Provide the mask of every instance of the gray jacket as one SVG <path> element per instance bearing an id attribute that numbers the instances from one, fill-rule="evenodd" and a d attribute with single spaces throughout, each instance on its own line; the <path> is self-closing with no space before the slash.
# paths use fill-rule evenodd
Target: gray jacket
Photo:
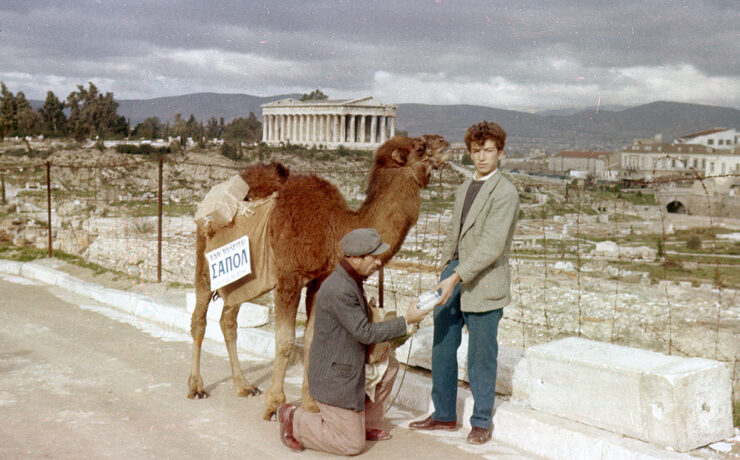
<path id="1" fill-rule="evenodd" d="M 504 177 L 499 171 L 485 182 L 473 202 L 464 223 L 461 223 L 462 208 L 471 179 L 466 180 L 457 190 L 453 213 L 442 254 L 448 261 L 453 257 L 456 243 L 458 246 L 459 264 L 455 270 L 461 278 L 461 310 L 467 312 L 483 312 L 502 308 L 510 303 L 510 278 L 509 255 L 510 249 L 519 211 L 519 196 L 515 186 Z"/>
<path id="2" fill-rule="evenodd" d="M 371 323 L 368 319 L 368 308 L 358 285 L 342 266 L 338 265 L 334 271 L 322 284 L 317 295 L 313 313 L 315 317 L 314 332 L 309 358 L 308 379 L 310 395 L 319 402 L 356 411 L 364 411 L 365 391 L 365 367 L 366 353 L 368 345 L 386 341 L 406 334 L 406 320 L 402 317 L 378 323 Z"/>

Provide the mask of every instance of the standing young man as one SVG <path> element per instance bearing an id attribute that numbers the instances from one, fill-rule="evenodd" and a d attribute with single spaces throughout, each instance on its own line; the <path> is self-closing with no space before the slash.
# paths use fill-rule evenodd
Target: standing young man
<path id="1" fill-rule="evenodd" d="M 381 266 L 380 255 L 391 247 L 382 241 L 377 229 L 361 228 L 347 233 L 341 240 L 344 257 L 337 268 L 323 283 L 318 291 L 314 310 L 315 328 L 310 350 L 308 377 L 310 395 L 316 400 L 320 413 L 314 413 L 285 403 L 278 410 L 277 416 L 280 424 L 282 442 L 294 451 L 302 451 L 304 447 L 340 455 L 356 455 L 364 449 L 366 440 L 378 441 L 390 439 L 391 435 L 382 429 L 386 402 L 391 391 L 399 363 L 392 357 L 382 378 L 375 388 L 372 401 L 366 394 L 365 362 L 368 346 L 405 335 L 408 325 L 421 321 L 433 308 L 424 309 L 410 308 L 404 316 L 377 323 L 370 323 L 368 316 L 368 307 L 363 288 L 364 280 Z"/>
<path id="2" fill-rule="evenodd" d="M 435 411 L 428 419 L 411 423 L 410 428 L 420 430 L 454 430 L 458 429 L 456 411 L 458 369 L 457 350 L 461 342 L 462 328 L 466 324 L 469 333 L 468 356 L 469 383 L 474 400 L 473 413 L 470 420 L 472 428 L 466 442 L 481 445 L 491 439 L 498 352 L 497 331 L 504 307 L 510 303 L 510 280 L 509 253 L 519 210 L 519 198 L 517 190 L 497 169 L 503 156 L 506 133 L 499 124 L 484 121 L 467 128 L 464 141 L 475 167 L 475 179 L 468 179 L 457 189 L 452 220 L 448 229 L 443 255 L 448 261 L 442 273 L 437 289 L 442 291 L 434 313 L 434 338 L 432 356 L 433 400 Z"/>

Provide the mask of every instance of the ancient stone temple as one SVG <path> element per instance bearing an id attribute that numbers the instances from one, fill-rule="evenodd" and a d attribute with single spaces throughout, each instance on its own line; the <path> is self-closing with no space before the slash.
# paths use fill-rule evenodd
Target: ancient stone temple
<path id="1" fill-rule="evenodd" d="M 397 106 L 383 104 L 369 96 L 357 99 L 347 100 L 318 100 L 302 101 L 290 98 L 276 101 L 262 105 L 263 115 L 263 141 L 270 145 L 277 145 L 290 143 L 311 146 L 322 146 L 329 149 L 335 149 L 340 145 L 350 148 L 363 149 L 374 149 L 391 137 L 395 136 L 395 120 Z"/>

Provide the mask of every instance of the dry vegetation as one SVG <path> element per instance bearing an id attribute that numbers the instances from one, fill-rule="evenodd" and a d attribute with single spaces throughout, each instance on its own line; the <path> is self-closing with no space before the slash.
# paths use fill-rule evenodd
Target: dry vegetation
<path id="1" fill-rule="evenodd" d="M 740 232 L 740 220 L 661 214 L 649 190 L 636 192 L 569 188 L 561 181 L 512 173 L 510 177 L 520 191 L 522 205 L 513 260 L 513 304 L 506 309 L 500 332 L 503 342 L 521 347 L 572 335 L 681 355 L 700 356 L 730 362 L 737 380 L 736 352 L 740 347 L 740 241 L 726 236 Z M 84 149 L 77 145 L 35 146 L 35 154 L 28 156 L 21 145 L 2 144 L 0 152 L 8 204 L 0 205 L 0 257 L 23 259 L 45 256 L 46 239 L 45 160 L 52 163 L 54 247 L 84 263 L 141 280 L 156 280 L 157 157 Z M 194 263 L 194 226 L 191 219 L 198 202 L 212 185 L 236 173 L 245 162 L 279 160 L 296 173 L 316 173 L 338 186 L 351 205 L 358 205 L 364 197 L 365 177 L 371 158 L 369 153 L 344 150 L 333 152 L 298 148 L 268 149 L 263 146 L 244 150 L 241 161 L 223 157 L 218 147 L 164 156 L 163 278 L 167 282 L 192 287 Z M 454 168 L 436 172 L 423 194 L 422 213 L 398 254 L 385 269 L 385 303 L 404 310 L 418 293 L 433 286 L 441 266 L 439 251 L 452 206 L 454 188 L 464 179 Z M 616 256 L 597 255 L 591 251 L 602 241 L 616 241 L 620 249 Z"/>

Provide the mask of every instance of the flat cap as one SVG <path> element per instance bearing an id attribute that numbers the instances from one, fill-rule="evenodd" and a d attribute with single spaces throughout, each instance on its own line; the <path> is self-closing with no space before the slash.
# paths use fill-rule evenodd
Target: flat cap
<path id="1" fill-rule="evenodd" d="M 349 232 L 342 238 L 341 242 L 343 253 L 348 256 L 380 255 L 389 249 L 390 245 L 382 241 L 380 235 L 376 229 L 372 228 L 359 228 Z"/>

